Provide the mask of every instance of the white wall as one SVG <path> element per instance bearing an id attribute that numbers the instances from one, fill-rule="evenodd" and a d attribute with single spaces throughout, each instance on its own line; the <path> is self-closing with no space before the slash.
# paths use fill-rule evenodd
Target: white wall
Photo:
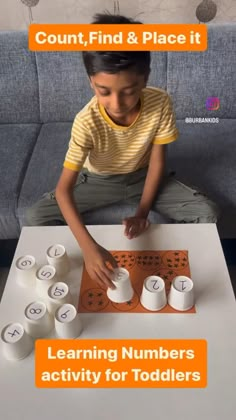
<path id="1" fill-rule="evenodd" d="M 134 18 L 136 17 L 145 23 L 198 23 L 197 19 L 195 15 L 196 8 L 202 0 L 120 0 L 120 13 Z M 38 23 L 89 23 L 94 13 L 98 12 L 102 12 L 106 9 L 113 13 L 114 9 L 114 0 L 39 0 L 38 5 L 32 9 L 34 21 Z M 28 8 L 18 0 L 0 0 L 0 30 L 13 30 L 26 29 L 29 22 Z M 211 24 L 222 22 L 226 23 L 231 22 L 236 22 L 236 0 L 214 0 L 217 5 L 218 9 L 217 15 Z"/>

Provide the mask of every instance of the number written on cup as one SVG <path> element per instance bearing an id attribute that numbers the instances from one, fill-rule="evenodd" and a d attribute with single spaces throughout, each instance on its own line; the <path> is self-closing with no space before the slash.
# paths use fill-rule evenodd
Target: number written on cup
<path id="1" fill-rule="evenodd" d="M 53 278 L 55 274 L 55 268 L 52 266 L 47 265 L 42 267 L 41 268 L 38 272 L 38 278 L 42 280 L 49 280 Z"/>
<path id="2" fill-rule="evenodd" d="M 28 319 L 34 320 L 38 320 L 42 318 L 45 315 L 46 311 L 46 305 L 42 302 L 34 302 L 28 306 L 26 310 L 26 315 Z"/>
<path id="3" fill-rule="evenodd" d="M 175 278 L 173 284 L 174 282 L 174 286 L 178 291 L 185 292 L 189 292 L 193 287 L 193 283 L 191 279 L 185 276 L 179 276 Z"/>
<path id="4" fill-rule="evenodd" d="M 73 305 L 69 304 L 63 304 L 59 309 L 57 315 L 58 320 L 62 322 L 70 322 L 75 318 L 77 311 L 76 313 L 76 309 Z"/>
<path id="5" fill-rule="evenodd" d="M 56 244 L 58 245 L 53 245 L 53 246 L 49 248 L 48 253 L 49 256 L 53 258 L 55 257 L 56 258 L 62 257 L 65 253 L 65 249 L 64 246 L 60 245 Z"/>
<path id="6" fill-rule="evenodd" d="M 27 270 L 31 268 L 35 265 L 35 260 L 33 256 L 28 255 L 26 256 L 21 257 L 17 260 L 16 265 L 17 267 L 22 270 Z"/>
<path id="7" fill-rule="evenodd" d="M 157 292 L 162 290 L 164 286 L 164 280 L 156 276 L 151 276 L 148 278 L 147 279 L 145 284 L 147 289 L 152 292 Z"/>
<path id="8" fill-rule="evenodd" d="M 20 340 L 22 337 L 24 333 L 24 330 L 22 325 L 17 323 L 12 323 L 5 329 L 4 336 L 4 340 L 9 343 L 14 343 Z"/>
<path id="9" fill-rule="evenodd" d="M 61 299 L 65 297 L 68 293 L 69 289 L 67 285 L 68 284 L 66 284 L 62 282 L 58 282 L 51 286 L 51 287 L 48 292 L 50 297 L 53 299 Z"/>

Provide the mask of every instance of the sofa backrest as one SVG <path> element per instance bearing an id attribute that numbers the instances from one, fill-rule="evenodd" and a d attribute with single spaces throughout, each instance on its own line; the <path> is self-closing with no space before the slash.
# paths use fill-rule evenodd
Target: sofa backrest
<path id="1" fill-rule="evenodd" d="M 167 90 L 171 96 L 174 102 L 177 119 L 183 119 L 186 117 L 211 117 L 216 116 L 222 118 L 236 118 L 236 24 L 214 25 L 208 25 L 208 49 L 203 52 L 174 52 L 168 53 L 167 62 Z M 217 116 L 210 110 L 206 110 L 206 99 L 211 96 L 220 98 L 220 107 L 217 111 Z"/>
<path id="2" fill-rule="evenodd" d="M 77 112 L 88 102 L 92 95 L 80 52 L 32 52 L 28 50 L 27 32 L 23 31 L 17 32 L 0 32 L 0 123 L 73 121 Z M 152 52 L 152 69 L 148 84 L 161 87 L 169 92 L 173 100 L 177 119 L 183 119 L 189 116 L 213 116 L 212 111 L 207 111 L 205 105 L 207 96 L 219 96 L 221 106 L 216 115 L 222 118 L 236 118 L 236 56 L 235 52 L 236 38 L 235 24 L 218 24 L 208 26 L 208 50 L 204 52 Z"/>
<path id="3" fill-rule="evenodd" d="M 40 118 L 39 103 L 38 77 L 35 54 L 28 50 L 28 38 L 26 32 L 12 31 L 14 32 L 0 32 L 0 123 L 20 123 L 39 122 Z"/>

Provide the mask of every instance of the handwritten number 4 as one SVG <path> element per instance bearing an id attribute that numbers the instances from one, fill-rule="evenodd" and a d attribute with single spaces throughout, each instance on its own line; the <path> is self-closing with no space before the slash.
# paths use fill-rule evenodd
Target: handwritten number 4
<path id="1" fill-rule="evenodd" d="M 11 337 L 11 338 L 17 334 L 15 333 L 20 334 L 20 333 L 15 329 L 13 333 L 9 332 L 7 333 L 12 336 Z"/>

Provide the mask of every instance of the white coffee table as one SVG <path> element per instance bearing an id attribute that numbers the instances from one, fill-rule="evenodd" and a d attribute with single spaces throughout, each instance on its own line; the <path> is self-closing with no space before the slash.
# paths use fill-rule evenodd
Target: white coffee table
<path id="1" fill-rule="evenodd" d="M 0 349 L 0 418 L 6 420 L 62 420 L 66 419 L 101 420 L 159 419 L 168 420 L 174 418 L 178 420 L 234 420 L 236 416 L 236 393 L 235 389 L 236 375 L 236 308 L 234 295 L 216 227 L 214 224 L 184 224 L 182 225 L 152 225 L 146 233 L 139 238 L 129 241 L 123 234 L 124 226 L 89 226 L 88 229 L 98 242 L 108 249 L 126 250 L 153 249 L 187 249 L 189 253 L 190 268 L 196 291 L 196 314 L 131 314 L 127 313 L 97 314 L 80 314 L 85 328 L 80 338 L 150 338 L 163 339 L 167 338 L 206 339 L 208 344 L 208 387 L 201 389 L 152 388 L 146 389 L 36 389 L 34 383 L 34 353 L 20 362 L 8 362 L 2 356 L 2 349 Z M 45 251 L 51 244 L 62 243 L 72 260 L 72 269 L 68 277 L 75 303 L 77 304 L 82 268 L 81 253 L 68 227 L 34 228 L 23 228 L 0 306 L 0 328 L 11 322 L 18 321 L 23 323 L 23 310 L 28 303 L 36 299 L 36 292 L 18 287 L 15 282 L 14 263 L 20 255 L 33 254 L 40 265 L 46 263 Z"/>

